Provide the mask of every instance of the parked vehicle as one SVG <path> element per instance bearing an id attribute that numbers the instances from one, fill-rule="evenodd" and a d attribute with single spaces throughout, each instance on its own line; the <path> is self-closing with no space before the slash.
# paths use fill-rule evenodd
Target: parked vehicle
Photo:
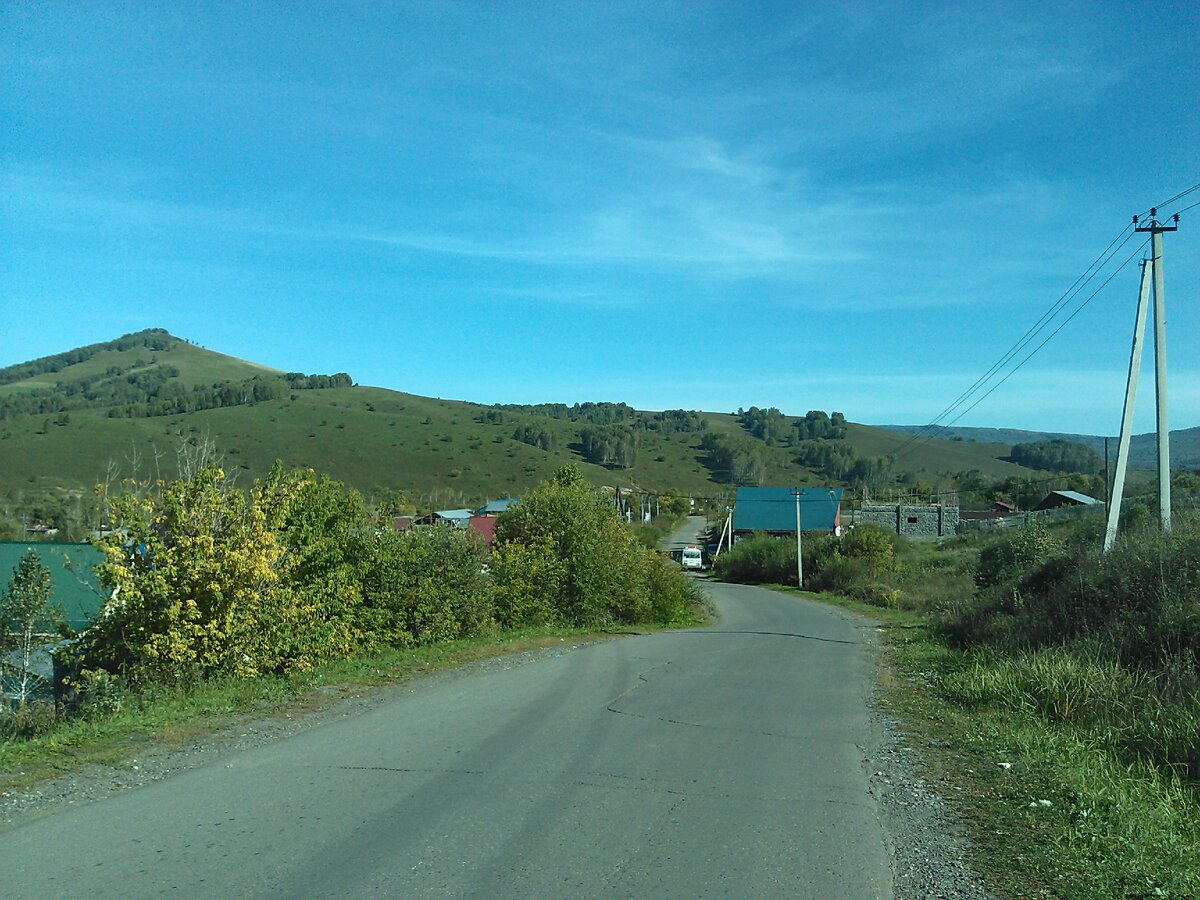
<path id="1" fill-rule="evenodd" d="M 703 569 L 704 565 L 702 552 L 700 547 L 696 546 L 688 546 L 682 550 L 680 563 L 682 568 L 698 570 Z"/>

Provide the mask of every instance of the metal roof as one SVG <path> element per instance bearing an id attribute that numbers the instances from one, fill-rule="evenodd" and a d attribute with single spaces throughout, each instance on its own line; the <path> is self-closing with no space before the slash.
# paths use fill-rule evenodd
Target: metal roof
<path id="1" fill-rule="evenodd" d="M 1100 505 L 1101 501 L 1078 492 L 1065 490 L 1056 490 L 1048 493 L 1046 497 L 1032 508 L 1036 511 L 1066 506 L 1073 505 L 1091 506 Z"/>
<path id="2" fill-rule="evenodd" d="M 487 545 L 491 546 L 494 540 L 497 519 L 492 516 L 472 516 L 468 523 L 468 530 L 472 530 L 480 534 Z"/>
<path id="3" fill-rule="evenodd" d="M 792 491 L 800 490 L 801 518 L 801 531 L 833 531 L 838 524 L 842 488 L 741 487 L 737 487 L 733 517 L 733 530 L 796 533 L 796 499 Z"/>
<path id="4" fill-rule="evenodd" d="M 50 571 L 52 579 L 52 602 L 62 613 L 71 628 L 81 630 L 90 624 L 106 598 L 93 572 L 93 566 L 103 561 L 103 553 L 86 543 L 32 542 L 0 542 L 0 590 L 6 590 L 23 556 L 31 550 L 37 553 L 43 565 Z"/>
<path id="5" fill-rule="evenodd" d="M 506 511 L 510 506 L 519 502 L 519 498 L 501 498 L 487 503 L 476 512 L 480 515 L 499 514 Z"/>
<path id="6" fill-rule="evenodd" d="M 1097 499 L 1075 491 L 1065 490 L 1053 491 L 1051 493 L 1064 497 L 1078 503 L 1085 505 L 1094 505 L 1102 502 Z"/>

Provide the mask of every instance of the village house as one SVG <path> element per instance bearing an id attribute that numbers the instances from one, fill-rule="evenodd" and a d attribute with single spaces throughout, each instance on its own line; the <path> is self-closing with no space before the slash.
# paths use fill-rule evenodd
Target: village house
<path id="1" fill-rule="evenodd" d="M 1063 490 L 1056 490 L 1050 492 L 1043 500 L 1033 507 L 1033 511 L 1056 509 L 1066 507 L 1089 506 L 1103 505 L 1102 501 L 1075 491 Z"/>
<path id="2" fill-rule="evenodd" d="M 795 536 L 797 523 L 797 499 L 793 491 L 799 490 L 801 532 L 832 532 L 840 534 L 842 488 L 737 487 L 733 512 L 732 533 L 735 540 L 757 532 L 778 536 Z"/>
<path id="3" fill-rule="evenodd" d="M 519 498 L 503 498 L 495 500 L 491 500 L 476 511 L 477 516 L 494 517 L 498 516 L 509 509 L 510 507 L 519 503 Z"/>
<path id="4" fill-rule="evenodd" d="M 434 511 L 424 516 L 414 519 L 410 525 L 415 526 L 448 526 L 460 529 L 466 529 L 471 518 L 475 514 L 473 510 L 467 509 L 449 509 Z"/>

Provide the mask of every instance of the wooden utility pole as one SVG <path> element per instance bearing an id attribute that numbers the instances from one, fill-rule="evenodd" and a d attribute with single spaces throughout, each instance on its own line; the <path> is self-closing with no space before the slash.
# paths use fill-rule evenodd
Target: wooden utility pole
<path id="1" fill-rule="evenodd" d="M 1166 322 L 1162 258 L 1162 233 L 1177 231 L 1179 216 L 1175 213 L 1172 226 L 1163 225 L 1156 219 L 1157 209 L 1151 208 L 1149 225 L 1140 226 L 1135 215 L 1134 220 L 1135 231 L 1151 234 L 1151 260 L 1153 271 L 1156 400 L 1157 455 L 1160 519 L 1164 531 L 1171 531 L 1171 495 L 1169 449 L 1169 433 L 1167 409 Z"/>

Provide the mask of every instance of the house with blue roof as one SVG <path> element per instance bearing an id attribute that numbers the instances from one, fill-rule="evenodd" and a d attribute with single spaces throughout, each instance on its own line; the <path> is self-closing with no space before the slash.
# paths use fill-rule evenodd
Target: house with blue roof
<path id="1" fill-rule="evenodd" d="M 108 595 L 95 576 L 94 566 L 103 561 L 103 553 L 87 543 L 38 542 L 0 542 L 0 591 L 6 590 L 25 554 L 34 552 L 51 576 L 50 604 L 66 624 L 75 631 L 85 630 L 99 613 Z M 2 661 L 0 680 L 0 702 L 10 702 L 38 697 L 47 698 L 53 697 L 54 672 L 53 651 L 67 643 L 55 634 L 40 634 L 27 670 L 18 651 L 13 649 Z M 33 675 L 32 693 L 23 693 L 18 686 L 23 672 Z M 12 622 L 0 622 L 0 627 L 12 629 Z"/>
<path id="2" fill-rule="evenodd" d="M 108 593 L 102 589 L 94 573 L 94 567 L 105 559 L 99 550 L 87 543 L 36 542 L 0 542 L 0 590 L 5 590 L 19 565 L 21 557 L 30 551 L 36 553 L 52 578 L 51 602 L 71 628 L 78 631 L 88 627 L 104 603 Z"/>
<path id="3" fill-rule="evenodd" d="M 490 501 L 477 510 L 477 515 L 482 516 L 493 517 L 498 516 L 520 501 L 518 498 L 503 498 Z"/>
<path id="4" fill-rule="evenodd" d="M 796 534 L 797 517 L 796 490 L 800 495 L 800 532 L 829 532 L 840 533 L 842 488 L 738 487 L 734 505 L 732 531 L 735 539 L 758 532 L 781 536 Z"/>

